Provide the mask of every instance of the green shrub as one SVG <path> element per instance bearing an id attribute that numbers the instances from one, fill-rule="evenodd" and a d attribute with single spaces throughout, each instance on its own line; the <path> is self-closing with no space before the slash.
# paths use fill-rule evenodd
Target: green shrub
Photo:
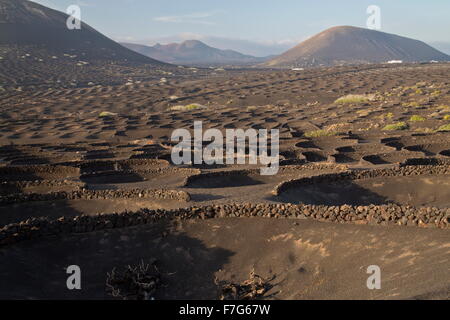
<path id="1" fill-rule="evenodd" d="M 334 131 L 324 130 L 316 130 L 312 131 L 309 131 L 304 134 L 306 138 L 307 137 L 309 138 L 316 137 L 334 136 L 338 133 Z"/>
<path id="2" fill-rule="evenodd" d="M 443 125 L 436 130 L 439 132 L 450 132 L 450 124 L 446 124 L 448 125 Z"/>
<path id="3" fill-rule="evenodd" d="M 409 128 L 408 124 L 404 122 L 398 122 L 396 123 L 387 125 L 381 130 L 387 131 L 404 130 Z"/>
<path id="4" fill-rule="evenodd" d="M 432 92 L 431 95 L 433 96 L 437 96 L 441 95 L 441 91 L 440 90 L 436 90 Z"/>
<path id="5" fill-rule="evenodd" d="M 118 114 L 106 111 L 104 111 L 100 113 L 99 116 L 100 117 L 108 117 L 115 116 Z"/>
<path id="6" fill-rule="evenodd" d="M 351 104 L 362 103 L 366 103 L 370 101 L 373 101 L 375 97 L 374 95 L 365 95 L 351 94 L 338 98 L 335 102 L 335 103 L 340 104 Z"/>
<path id="7" fill-rule="evenodd" d="M 414 131 L 422 133 L 434 133 L 435 131 L 435 130 L 431 128 L 427 128 L 419 127 L 420 128 L 416 128 Z"/>
<path id="8" fill-rule="evenodd" d="M 412 102 L 402 103 L 402 106 L 407 107 L 419 107 L 419 103 L 415 101 Z"/>
<path id="9" fill-rule="evenodd" d="M 199 109 L 203 109 L 206 108 L 205 106 L 195 103 L 187 105 L 180 105 L 174 106 L 169 108 L 170 111 L 187 111 Z"/>
<path id="10" fill-rule="evenodd" d="M 418 115 L 414 115 L 412 116 L 411 116 L 409 120 L 412 122 L 419 122 L 427 120 L 425 119 L 427 118 Z"/>

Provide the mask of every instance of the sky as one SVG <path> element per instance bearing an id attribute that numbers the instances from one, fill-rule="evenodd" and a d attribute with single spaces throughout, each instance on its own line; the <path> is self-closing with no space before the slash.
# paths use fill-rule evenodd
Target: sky
<path id="1" fill-rule="evenodd" d="M 151 0 L 32 0 L 38 3 L 65 12 L 68 6 L 75 4 L 80 6 L 82 20 L 114 40 L 118 41 L 152 45 L 158 42 L 162 43 L 177 42 L 190 39 L 199 39 L 210 45 L 224 49 L 234 49 L 244 53 L 262 56 L 281 53 L 313 35 L 330 27 L 340 25 L 351 25 L 365 28 L 368 17 L 367 7 L 374 4 L 380 8 L 381 31 L 392 33 L 424 41 L 430 44 L 444 47 L 450 44 L 450 0 L 329 0 Z"/>

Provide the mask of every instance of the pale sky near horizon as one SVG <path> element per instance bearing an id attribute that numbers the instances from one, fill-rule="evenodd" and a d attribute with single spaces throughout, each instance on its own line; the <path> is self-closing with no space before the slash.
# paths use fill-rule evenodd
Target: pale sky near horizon
<path id="1" fill-rule="evenodd" d="M 366 10 L 369 5 L 378 5 L 381 10 L 381 31 L 392 33 L 428 42 L 450 42 L 450 0 L 444 0 L 377 0 L 320 0 L 316 1 L 304 0 L 167 0 L 32 0 L 35 2 L 64 12 L 71 3 L 81 5 L 82 20 L 114 40 L 141 43 L 167 42 L 192 38 L 201 39 L 211 37 L 222 39 L 241 39 L 268 45 L 290 47 L 311 36 L 330 27 L 338 25 L 349 25 L 365 27 L 368 16 Z"/>

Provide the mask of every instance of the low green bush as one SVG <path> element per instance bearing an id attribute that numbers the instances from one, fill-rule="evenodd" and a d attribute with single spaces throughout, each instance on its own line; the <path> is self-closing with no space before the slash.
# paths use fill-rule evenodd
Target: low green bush
<path id="1" fill-rule="evenodd" d="M 398 122 L 396 123 L 390 124 L 385 126 L 382 130 L 387 131 L 393 131 L 400 130 L 404 130 L 409 128 L 408 124 L 404 122 Z"/>

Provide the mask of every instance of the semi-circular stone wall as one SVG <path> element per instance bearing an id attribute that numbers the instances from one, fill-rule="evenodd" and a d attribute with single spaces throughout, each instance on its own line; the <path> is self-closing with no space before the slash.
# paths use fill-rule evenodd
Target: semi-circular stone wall
<path id="1" fill-rule="evenodd" d="M 273 195 L 278 196 L 284 192 L 292 188 L 304 185 L 323 183 L 329 183 L 365 179 L 380 177 L 416 176 L 421 175 L 446 175 L 450 174 L 450 165 L 446 164 L 440 164 L 438 165 L 402 165 L 391 168 L 367 170 L 356 170 L 344 172 L 319 175 L 297 179 L 292 179 L 281 183 L 276 186 L 272 192 Z"/>

